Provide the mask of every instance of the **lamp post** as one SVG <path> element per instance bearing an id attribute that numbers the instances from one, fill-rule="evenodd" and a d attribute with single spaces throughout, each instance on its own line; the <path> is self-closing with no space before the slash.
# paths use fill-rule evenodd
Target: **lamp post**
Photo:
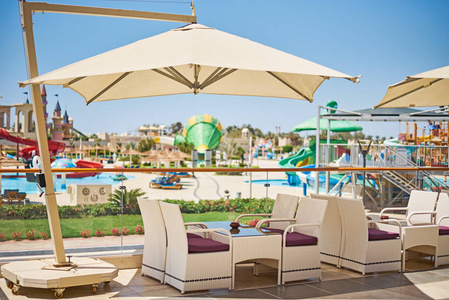
<path id="1" fill-rule="evenodd" d="M 366 168 L 366 156 L 369 152 L 370 147 L 372 143 L 372 139 L 369 143 L 367 148 L 365 149 L 363 149 L 361 144 L 359 140 L 357 140 L 357 141 L 359 145 L 359 153 L 360 151 L 363 157 L 363 168 Z M 363 191 L 362 189 L 363 200 L 364 206 L 365 204 L 366 196 L 365 192 L 366 182 L 365 183 L 366 177 L 366 171 L 363 171 Z"/>

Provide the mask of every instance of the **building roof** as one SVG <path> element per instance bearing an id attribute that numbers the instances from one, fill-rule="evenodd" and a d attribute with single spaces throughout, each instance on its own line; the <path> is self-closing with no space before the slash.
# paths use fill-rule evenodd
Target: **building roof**
<path id="1" fill-rule="evenodd" d="M 61 107 L 60 106 L 59 101 L 57 101 L 54 111 L 61 111 Z"/>
<path id="2" fill-rule="evenodd" d="M 325 114 L 321 115 L 322 119 L 354 121 L 373 121 L 414 122 L 439 121 L 449 121 L 449 114 L 440 112 L 435 112 L 439 110 L 437 109 L 425 111 L 409 108 L 381 108 L 373 109 L 369 108 L 351 112 L 349 111 L 342 111 L 340 110 L 335 113 Z"/>
<path id="3" fill-rule="evenodd" d="M 47 96 L 45 85 L 42 85 L 41 92 L 41 96 Z"/>
<path id="4" fill-rule="evenodd" d="M 67 111 L 66 109 L 63 117 L 63 123 L 69 123 L 69 118 L 67 112 Z"/>

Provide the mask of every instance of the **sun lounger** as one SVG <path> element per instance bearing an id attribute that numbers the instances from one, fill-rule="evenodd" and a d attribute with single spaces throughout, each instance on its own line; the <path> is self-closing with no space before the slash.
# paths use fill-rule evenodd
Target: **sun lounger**
<path id="1" fill-rule="evenodd" d="M 10 205 L 11 201 L 19 201 L 19 204 L 24 198 L 19 200 L 19 190 L 17 189 L 5 189 L 4 193 L 2 194 L 1 195 L 2 199 L 5 199 Z M 26 197 L 26 194 L 25 195 Z"/>

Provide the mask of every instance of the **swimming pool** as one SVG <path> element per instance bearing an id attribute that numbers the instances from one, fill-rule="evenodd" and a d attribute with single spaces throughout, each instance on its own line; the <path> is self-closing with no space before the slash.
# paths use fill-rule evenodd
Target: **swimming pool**
<path id="1" fill-rule="evenodd" d="M 35 194 L 40 193 L 35 182 L 27 182 L 25 178 L 2 178 L 1 184 L 1 188 L 2 194 L 5 189 L 19 189 L 20 192 L 24 192 L 28 194 Z M 115 181 L 110 178 L 111 174 L 107 173 L 103 173 L 96 176 L 91 177 L 79 178 L 66 178 L 66 185 L 73 184 L 110 184 L 113 186 L 117 185 L 121 183 L 121 181 Z M 56 192 L 62 192 L 66 190 L 61 188 L 62 180 L 58 178 L 54 183 Z M 135 176 L 126 175 L 128 179 L 134 179 Z"/>
<path id="2" fill-rule="evenodd" d="M 268 182 L 270 185 L 271 186 L 278 186 L 289 187 L 293 187 L 302 188 L 303 186 L 303 184 L 302 183 L 298 184 L 289 184 L 287 180 L 281 179 L 270 179 L 272 180 L 268 180 Z M 267 183 L 267 180 L 252 180 L 252 183 L 257 184 L 261 184 L 263 185 Z M 245 181 L 245 183 L 249 183 L 249 181 Z"/>

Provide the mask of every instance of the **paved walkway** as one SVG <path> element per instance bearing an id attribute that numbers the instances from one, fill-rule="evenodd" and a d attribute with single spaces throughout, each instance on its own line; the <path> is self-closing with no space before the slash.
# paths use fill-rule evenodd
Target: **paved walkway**
<path id="1" fill-rule="evenodd" d="M 359 273 L 344 269 L 338 269 L 332 265 L 322 264 L 322 281 L 304 281 L 288 284 L 284 286 L 276 286 L 276 278 L 277 272 L 273 270 L 264 270 L 258 277 L 252 276 L 252 268 L 248 265 L 238 266 L 236 274 L 236 290 L 232 291 L 224 289 L 194 292 L 181 295 L 179 291 L 167 285 L 162 285 L 157 281 L 150 278 L 140 276 L 140 269 L 134 269 L 120 270 L 119 276 L 112 281 L 109 286 L 100 285 L 96 294 L 93 296 L 91 286 L 68 288 L 64 293 L 64 299 L 100 300 L 105 299 L 170 299 L 177 298 L 196 299 L 200 298 L 217 299 L 302 299 L 306 298 L 333 299 L 449 299 L 449 266 L 433 270 L 430 261 L 419 259 L 407 261 L 405 273 L 389 272 L 374 274 L 363 276 Z M 43 299 L 53 299 L 53 292 L 45 289 L 21 288 L 19 296 L 14 296 L 6 286 L 4 279 L 0 279 L 0 299 L 28 300 Z"/>

